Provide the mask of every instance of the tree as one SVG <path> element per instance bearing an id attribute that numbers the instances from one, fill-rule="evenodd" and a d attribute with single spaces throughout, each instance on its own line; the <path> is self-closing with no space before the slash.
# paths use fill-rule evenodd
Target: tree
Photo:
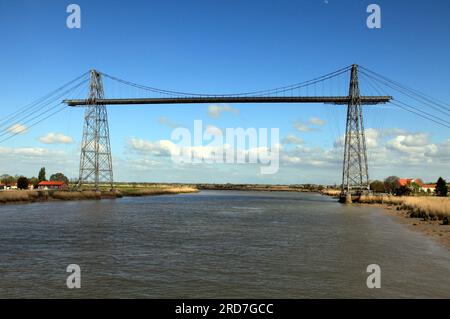
<path id="1" fill-rule="evenodd" d="M 378 180 L 374 180 L 370 185 L 370 189 L 375 192 L 378 193 L 384 193 L 385 191 L 385 186 L 383 182 Z"/>
<path id="2" fill-rule="evenodd" d="M 29 182 L 27 177 L 22 176 L 17 179 L 17 188 L 22 190 L 24 189 L 28 189 Z"/>
<path id="3" fill-rule="evenodd" d="M 66 182 L 64 183 L 69 184 L 69 179 L 62 173 L 56 173 L 50 176 L 50 181 L 57 181 Z"/>
<path id="4" fill-rule="evenodd" d="M 411 194 L 412 190 L 407 186 L 404 185 L 399 187 L 395 190 L 395 195 L 400 196 L 409 196 Z"/>
<path id="5" fill-rule="evenodd" d="M 448 194 L 448 188 L 446 184 L 446 181 L 441 177 L 440 176 L 436 184 L 436 191 L 435 191 L 437 196 L 446 197 Z"/>
<path id="6" fill-rule="evenodd" d="M 384 181 L 385 191 L 391 194 L 396 193 L 396 190 L 400 187 L 399 178 L 400 177 L 394 176 L 388 176 Z"/>
<path id="7" fill-rule="evenodd" d="M 33 185 L 34 188 L 37 188 L 39 183 L 39 182 L 38 178 L 37 178 L 33 176 L 33 178 L 32 176 L 29 180 L 29 184 L 32 185 Z"/>
<path id="8" fill-rule="evenodd" d="M 44 181 L 46 181 L 46 172 L 45 167 L 42 167 L 39 172 L 38 177 L 39 182 Z"/>
<path id="9" fill-rule="evenodd" d="M 11 185 L 16 182 L 16 179 L 14 177 L 7 174 L 3 174 L 5 175 L 2 175 L 1 179 L 1 183 L 5 185 Z"/>
<path id="10" fill-rule="evenodd" d="M 420 191 L 421 187 L 422 184 L 423 186 L 423 183 L 419 184 L 418 182 L 412 182 L 411 185 L 411 187 L 414 193 L 418 193 Z"/>

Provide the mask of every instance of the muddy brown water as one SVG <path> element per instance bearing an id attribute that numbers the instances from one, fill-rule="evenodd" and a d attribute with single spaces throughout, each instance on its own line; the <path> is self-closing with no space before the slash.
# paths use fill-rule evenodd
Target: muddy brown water
<path id="1" fill-rule="evenodd" d="M 450 297 L 450 251 L 435 241 L 400 224 L 376 207 L 343 205 L 328 197 L 305 193 L 222 191 L 203 191 L 196 194 L 188 194 L 125 198 L 111 200 L 54 202 L 0 206 L 0 298 L 98 298 L 102 297 L 147 298 L 382 298 Z M 369 264 L 378 264 L 381 268 L 381 289 L 369 289 L 366 284 L 367 274 L 366 269 Z M 67 289 L 66 283 L 68 264 L 78 264 L 81 269 L 81 289 Z"/>

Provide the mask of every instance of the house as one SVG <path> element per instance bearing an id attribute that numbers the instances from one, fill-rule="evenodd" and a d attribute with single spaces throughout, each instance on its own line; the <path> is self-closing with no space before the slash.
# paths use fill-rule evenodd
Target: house
<path id="1" fill-rule="evenodd" d="M 414 179 L 399 179 L 398 181 L 400 186 L 405 186 L 409 187 L 414 184 L 417 184 L 418 186 L 422 186 L 423 184 L 422 180 L 418 178 Z"/>
<path id="2" fill-rule="evenodd" d="M 39 190 L 58 189 L 67 189 L 68 187 L 68 186 L 65 182 L 61 181 L 42 181 L 38 184 L 38 188 Z"/>
<path id="3" fill-rule="evenodd" d="M 428 193 L 435 193 L 436 185 L 437 184 L 423 184 L 421 187 L 421 191 Z"/>
<path id="4" fill-rule="evenodd" d="M 4 185 L 4 189 L 9 190 L 14 190 L 18 189 L 17 184 L 18 183 L 10 183 L 12 184 L 8 184 Z"/>

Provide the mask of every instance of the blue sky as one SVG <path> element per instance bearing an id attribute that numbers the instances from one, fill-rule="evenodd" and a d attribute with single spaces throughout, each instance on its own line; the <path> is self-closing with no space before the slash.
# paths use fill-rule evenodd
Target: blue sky
<path id="1" fill-rule="evenodd" d="M 450 101 L 450 3 L 446 1 L 353 1 L 349 0 L 267 1 L 130 1 L 0 1 L 0 32 L 2 39 L 0 54 L 0 119 L 90 69 L 94 68 L 123 79 L 158 88 L 207 93 L 242 92 L 282 86 L 311 79 L 349 65 L 357 63 L 406 85 L 445 101 Z M 336 183 L 340 181 L 341 157 L 335 143 L 345 131 L 345 108 L 327 105 L 236 104 L 231 106 L 237 112 L 223 112 L 218 119 L 208 114 L 208 105 L 110 106 L 109 117 L 116 180 L 127 181 L 181 182 Z M 450 130 L 390 106 L 365 108 L 371 178 L 382 178 L 392 175 L 421 177 L 426 180 L 434 180 L 441 175 L 450 179 L 448 162 L 450 158 Z M 260 175 L 258 168 L 251 165 L 198 165 L 178 167 L 171 164 L 169 158 L 155 154 L 159 141 L 169 140 L 172 128 L 169 122 L 191 128 L 195 119 L 220 128 L 233 127 L 280 128 L 280 137 L 294 136 L 303 141 L 297 145 L 286 146 L 279 172 L 270 176 Z M 62 171 L 72 178 L 77 176 L 83 109 L 68 109 L 19 135 L 0 144 L 0 173 L 35 175 L 44 164 L 49 172 Z M 372 2 L 381 6 L 382 28 L 374 30 L 366 27 L 366 8 Z M 71 2 L 81 6 L 81 29 L 67 29 L 66 24 L 66 8 Z M 323 124 L 308 132 L 299 130 L 295 123 L 306 123 L 312 119 L 321 119 Z M 106 95 L 119 87 L 107 87 L 105 82 Z M 66 138 L 52 140 L 47 133 Z M 133 141 L 145 142 L 140 149 Z M 134 94 L 123 90 L 121 95 Z"/>

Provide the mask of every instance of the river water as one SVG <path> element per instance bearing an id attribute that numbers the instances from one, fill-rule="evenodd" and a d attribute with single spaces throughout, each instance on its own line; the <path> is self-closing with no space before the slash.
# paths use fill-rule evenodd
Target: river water
<path id="1" fill-rule="evenodd" d="M 375 207 L 341 205 L 333 199 L 315 194 L 215 191 L 204 191 L 197 194 L 189 194 L 90 201 L 53 202 L 0 206 L 0 298 L 36 298 L 95 298 L 99 297 L 150 298 L 322 298 L 450 297 L 450 251 L 422 234 L 410 230 Z M 68 289 L 66 284 L 68 264 L 78 264 L 81 269 L 81 289 Z M 378 264 L 381 268 L 381 289 L 369 289 L 366 284 L 368 264 Z"/>

